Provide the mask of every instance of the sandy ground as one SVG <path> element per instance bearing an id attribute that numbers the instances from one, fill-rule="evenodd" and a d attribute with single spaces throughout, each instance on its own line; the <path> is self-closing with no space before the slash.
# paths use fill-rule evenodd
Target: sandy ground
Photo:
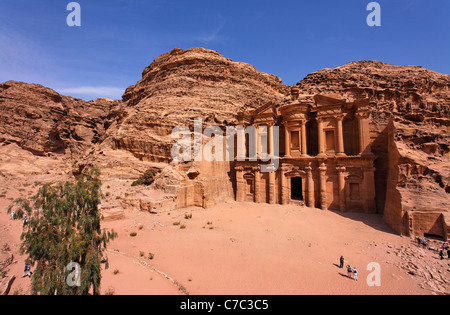
<path id="1" fill-rule="evenodd" d="M 232 202 L 208 209 L 192 208 L 153 215 L 135 210 L 125 210 L 123 220 L 104 220 L 102 227 L 115 230 L 120 236 L 109 244 L 107 254 L 111 268 L 102 271 L 102 293 L 126 294 L 175 295 L 183 294 L 200 295 L 246 295 L 361 294 L 365 295 L 404 294 L 432 294 L 433 292 L 422 285 L 423 279 L 411 275 L 399 266 L 404 258 L 394 253 L 407 248 L 414 250 L 416 246 L 412 240 L 392 234 L 378 215 L 339 213 L 299 207 L 294 205 L 288 206 Z M 17 278 L 10 293 L 28 294 L 30 278 L 21 278 L 25 259 L 19 253 L 21 222 L 11 220 L 6 210 L 12 196 L 16 196 L 20 193 L 29 196 L 32 192 L 11 190 L 0 197 L 0 245 L 7 243 L 15 261 L 9 268 L 9 275 L 15 274 Z M 381 265 L 381 287 L 369 287 L 366 280 L 372 270 L 368 271 L 367 267 L 372 261 Z M 359 282 L 346 277 L 347 271 L 337 267 L 341 254 L 346 258 L 345 267 L 349 264 L 359 270 Z M 434 253 L 426 251 L 422 260 L 448 268 L 449 261 L 438 261 Z M 129 234 L 133 232 L 138 233 L 134 238 Z M 151 252 L 153 259 L 148 259 Z"/>
<path id="2" fill-rule="evenodd" d="M 394 235 L 387 231 L 379 216 L 348 214 L 344 216 L 331 212 L 292 206 L 286 206 L 230 203 L 205 210 L 197 208 L 173 211 L 169 214 L 150 215 L 136 212 L 127 213 L 125 220 L 106 222 L 103 226 L 118 231 L 119 237 L 109 248 L 138 257 L 141 251 L 154 253 L 154 259 L 148 262 L 174 279 L 193 295 L 211 294 L 216 295 L 230 294 L 234 295 L 311 294 L 426 294 L 431 293 L 420 288 L 418 281 L 394 265 L 396 259 L 387 254 L 389 248 L 410 245 L 411 240 Z M 366 269 L 370 262 L 378 262 L 381 267 L 381 287 L 369 287 L 365 281 L 369 273 Z M 346 259 L 346 263 L 359 269 L 359 281 L 354 281 L 346 277 L 346 271 L 336 267 L 342 254 Z M 143 292 L 145 286 L 152 287 L 147 275 L 141 279 L 135 289 L 126 288 L 125 293 Z M 106 275 L 104 281 L 121 293 L 123 283 L 118 284 L 110 275 Z M 114 260 L 111 268 L 127 271 L 127 267 Z M 192 214 L 192 219 L 185 219 L 185 213 Z M 137 232 L 137 237 L 129 237 L 130 232 Z M 173 222 L 187 226 L 183 230 Z"/>
<path id="3" fill-rule="evenodd" d="M 107 162 L 104 166 L 103 191 L 105 198 L 104 203 L 115 207 L 111 210 L 119 213 L 118 220 L 105 220 L 101 226 L 106 229 L 114 229 L 119 235 L 118 239 L 109 244 L 107 254 L 111 268 L 102 271 L 102 293 L 122 294 L 178 295 L 182 294 L 205 295 L 340 294 L 434 294 L 438 291 L 450 293 L 450 260 L 440 261 L 436 253 L 418 248 L 414 240 L 392 234 L 379 215 L 341 213 L 291 206 L 244 203 L 228 203 L 208 209 L 195 208 L 175 210 L 170 213 L 151 214 L 134 210 L 124 210 L 120 209 L 121 200 L 130 189 L 136 170 L 129 167 L 108 169 Z M 2 279 L 0 274 L 0 293 L 10 275 L 16 275 L 10 294 L 28 294 L 30 286 L 30 278 L 22 278 L 25 258 L 19 252 L 22 222 L 12 221 L 6 211 L 12 200 L 19 197 L 29 198 L 35 194 L 39 184 L 67 180 L 67 160 L 55 157 L 37 157 L 12 145 L 0 147 L 0 263 L 13 257 L 13 262 L 7 269 L 7 277 Z M 373 261 L 381 266 L 381 287 L 368 287 L 366 280 L 372 270 L 368 271 L 366 266 Z M 345 266 L 349 264 L 359 270 L 359 282 L 348 278 L 346 270 L 338 269 L 340 255 L 346 257 Z M 158 193 L 145 190 L 147 194 L 158 197 Z M 138 233 L 134 238 L 129 235 L 133 232 Z M 153 259 L 148 259 L 151 252 Z"/>

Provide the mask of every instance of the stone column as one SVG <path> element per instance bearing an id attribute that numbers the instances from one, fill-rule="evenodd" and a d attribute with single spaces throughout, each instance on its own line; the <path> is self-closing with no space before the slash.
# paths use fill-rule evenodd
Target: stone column
<path id="1" fill-rule="evenodd" d="M 326 210 L 328 209 L 327 202 L 327 189 L 326 174 L 327 168 L 325 164 L 323 162 L 319 168 L 320 174 L 320 198 L 321 208 L 322 210 Z"/>
<path id="2" fill-rule="evenodd" d="M 261 148 L 261 142 L 259 130 L 260 126 L 258 125 L 255 126 L 256 130 L 256 156 L 258 160 L 260 158 Z"/>
<path id="3" fill-rule="evenodd" d="M 302 121 L 301 134 L 301 153 L 302 157 L 306 157 L 308 156 L 307 147 L 307 138 L 306 121 Z"/>
<path id="4" fill-rule="evenodd" d="M 269 173 L 269 202 L 270 204 L 274 204 L 276 203 L 275 194 L 275 187 L 276 173 L 273 171 Z"/>
<path id="5" fill-rule="evenodd" d="M 244 172 L 244 168 L 242 167 L 237 167 L 235 168 L 236 172 L 236 201 L 239 202 L 244 202 L 245 200 L 245 187 Z"/>
<path id="6" fill-rule="evenodd" d="M 261 192 L 260 191 L 260 183 L 261 179 L 260 168 L 258 167 L 256 167 L 252 170 L 254 170 L 255 180 L 255 201 L 256 203 L 260 203 L 261 202 L 260 199 Z"/>
<path id="7" fill-rule="evenodd" d="M 325 137 L 324 133 L 323 124 L 324 123 L 323 118 L 319 117 L 317 118 L 318 126 L 318 136 L 319 152 L 319 156 L 326 156 L 325 141 Z"/>
<path id="8" fill-rule="evenodd" d="M 290 158 L 291 156 L 291 149 L 290 151 L 291 145 L 290 133 L 287 122 L 286 124 L 285 122 L 285 156 L 286 158 Z"/>
<path id="9" fill-rule="evenodd" d="M 247 154 L 246 149 L 246 138 L 245 127 L 242 127 L 238 129 L 238 140 L 237 147 L 238 145 L 237 159 L 240 161 L 245 161 L 246 159 Z"/>
<path id="10" fill-rule="evenodd" d="M 356 117 L 358 119 L 359 127 L 359 137 L 360 151 L 361 155 L 369 156 L 373 156 L 373 153 L 371 152 L 370 139 L 370 131 L 369 120 L 370 114 L 368 113 L 358 113 L 357 112 Z"/>
<path id="11" fill-rule="evenodd" d="M 307 206 L 311 208 L 315 208 L 314 185 L 312 170 L 312 167 L 309 165 L 310 166 L 306 167 L 307 177 L 307 185 L 306 198 Z"/>
<path id="12" fill-rule="evenodd" d="M 378 211 L 376 210 L 375 193 L 375 180 L 374 178 L 375 168 L 371 167 L 365 167 L 367 168 L 363 168 L 364 176 L 364 180 L 363 187 L 364 191 L 363 198 L 365 197 L 365 212 L 370 214 L 374 214 Z"/>
<path id="13" fill-rule="evenodd" d="M 342 156 L 346 156 L 344 146 L 343 126 L 343 115 L 341 115 L 337 117 L 337 156 L 344 157 Z"/>
<path id="14" fill-rule="evenodd" d="M 268 127 L 268 153 L 272 158 L 275 154 L 274 149 L 274 143 L 273 124 L 270 124 Z"/>
<path id="15" fill-rule="evenodd" d="M 339 188 L 339 200 L 340 210 L 341 212 L 345 212 L 346 210 L 346 206 L 345 187 L 345 176 L 346 168 L 344 167 L 338 167 L 337 170 L 339 174 L 339 180 L 338 178 L 339 184 L 338 182 Z"/>
<path id="16" fill-rule="evenodd" d="M 280 168 L 281 178 L 281 201 L 282 205 L 286 205 L 289 204 L 289 198 L 288 194 L 289 190 L 286 176 L 287 168 L 283 166 L 283 167 Z"/>

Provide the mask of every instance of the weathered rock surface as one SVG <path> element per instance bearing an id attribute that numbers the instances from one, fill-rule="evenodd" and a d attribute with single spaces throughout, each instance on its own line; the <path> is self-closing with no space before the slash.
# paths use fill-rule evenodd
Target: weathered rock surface
<path id="1" fill-rule="evenodd" d="M 122 103 L 102 98 L 95 101 L 88 102 L 70 97 L 63 96 L 52 90 L 39 85 L 9 81 L 0 85 L 0 144 L 16 143 L 24 149 L 38 155 L 45 155 L 49 153 L 70 154 L 77 156 L 84 153 L 91 146 L 104 140 L 106 131 L 110 126 Z"/>
<path id="2" fill-rule="evenodd" d="M 272 75 L 259 72 L 251 65 L 232 61 L 213 51 L 201 48 L 184 50 L 176 49 L 155 59 L 143 72 L 141 80 L 126 90 L 121 101 L 102 99 L 89 102 L 61 95 L 43 86 L 10 81 L 0 85 L 0 150 L 0 177 L 6 180 L 25 173 L 42 174 L 78 174 L 88 166 L 99 165 L 106 179 L 117 184 L 117 191 L 130 188 L 122 185 L 122 181 L 130 182 L 152 166 L 161 170 L 153 186 L 167 194 L 154 202 L 153 194 L 136 191 L 122 197 L 120 202 L 153 211 L 155 207 L 171 208 L 173 204 L 163 205 L 159 201 L 171 200 L 179 207 L 194 205 L 206 207 L 233 197 L 233 174 L 229 163 L 207 163 L 171 164 L 172 131 L 175 126 L 192 126 L 194 118 L 202 118 L 205 126 L 212 125 L 223 126 L 236 124 L 235 115 L 242 109 L 254 109 L 267 102 L 282 103 L 290 89 L 280 79 Z M 326 69 L 310 74 L 297 84 L 303 94 L 337 94 L 351 98 L 367 98 L 371 99 L 373 150 L 378 157 L 376 165 L 377 210 L 384 214 L 386 222 L 397 232 L 408 234 L 412 217 L 413 232 L 438 234 L 445 233 L 445 222 L 450 222 L 448 216 L 450 168 L 450 76 L 414 66 L 394 66 L 375 61 L 359 61 L 333 69 Z M 30 154 L 41 158 L 18 164 L 18 159 L 27 160 Z M 431 224 L 438 226 L 435 230 L 427 228 Z"/>
<path id="3" fill-rule="evenodd" d="M 269 101 L 280 101 L 288 89 L 277 76 L 259 72 L 251 65 L 239 62 L 234 62 L 224 57 L 217 52 L 201 48 L 194 48 L 186 50 L 176 49 L 159 57 L 143 71 L 142 78 L 135 86 L 130 86 L 122 97 L 128 107 L 121 116 L 117 129 L 112 134 L 115 148 L 128 150 L 141 159 L 156 161 L 170 161 L 170 148 L 174 141 L 170 137 L 173 128 L 177 126 L 192 126 L 194 118 L 202 118 L 205 124 L 221 126 L 236 124 L 235 115 L 241 107 L 255 108 Z"/>
<path id="4" fill-rule="evenodd" d="M 259 72 L 251 65 L 230 60 L 214 51 L 201 48 L 193 48 L 188 50 L 176 49 L 159 57 L 143 71 L 142 78 L 135 86 L 130 86 L 122 97 L 127 106 L 116 124 L 109 134 L 114 148 L 128 151 L 141 160 L 157 162 L 171 162 L 171 149 L 176 140 L 170 138 L 174 127 L 184 126 L 192 128 L 195 118 L 202 118 L 205 128 L 212 125 L 222 127 L 237 124 L 236 113 L 244 107 L 252 109 L 270 101 L 281 101 L 289 89 L 277 76 Z M 174 172 L 181 172 L 177 175 L 164 172 L 161 178 L 156 181 L 155 185 L 177 195 L 178 207 L 190 206 L 194 205 L 207 207 L 216 203 L 233 199 L 233 173 L 228 162 L 204 162 L 185 165 L 174 165 Z M 187 175 L 192 174 L 192 169 L 199 170 L 194 179 L 189 179 Z"/>
<path id="5" fill-rule="evenodd" d="M 324 69 L 309 75 L 297 84 L 302 92 L 310 94 L 321 93 L 332 93 L 345 95 L 349 98 L 369 98 L 371 102 L 371 109 L 373 120 L 372 128 L 373 150 L 379 157 L 376 164 L 378 212 L 384 213 L 386 221 L 399 233 L 428 233 L 440 235 L 444 234 L 445 225 L 439 214 L 448 212 L 450 181 L 450 75 L 442 74 L 417 66 L 401 66 L 391 65 L 376 61 L 358 61 L 333 69 Z M 426 220 L 421 214 L 412 222 L 407 222 L 407 211 L 416 212 L 431 212 L 435 214 Z M 439 228 L 433 231 L 428 228 L 436 222 Z M 408 231 L 407 225 L 411 223 L 413 231 Z M 390 120 L 393 124 L 387 127 Z"/>

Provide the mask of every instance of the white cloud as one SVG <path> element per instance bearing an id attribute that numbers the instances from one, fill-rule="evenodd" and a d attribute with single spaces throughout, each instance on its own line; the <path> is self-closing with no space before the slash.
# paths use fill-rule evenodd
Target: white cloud
<path id="1" fill-rule="evenodd" d="M 114 99 L 120 99 L 126 89 L 119 87 L 106 87 L 98 86 L 100 87 L 92 86 L 82 86 L 80 87 L 66 88 L 56 89 L 59 93 L 72 96 L 75 95 L 94 97 L 102 97 Z"/>
<path id="2" fill-rule="evenodd" d="M 203 43 L 208 43 L 217 40 L 219 36 L 220 31 L 221 32 L 225 25 L 225 23 L 223 20 L 218 27 L 210 33 L 195 37 L 194 40 L 199 41 Z"/>

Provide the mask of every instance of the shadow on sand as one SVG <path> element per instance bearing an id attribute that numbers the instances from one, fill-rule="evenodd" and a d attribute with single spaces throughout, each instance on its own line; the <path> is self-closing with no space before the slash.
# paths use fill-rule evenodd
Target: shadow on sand
<path id="1" fill-rule="evenodd" d="M 342 217 L 355 221 L 360 222 L 378 231 L 384 232 L 390 234 L 397 235 L 392 230 L 383 220 L 382 215 L 378 214 L 373 214 L 359 213 L 347 212 L 333 211 L 329 210 L 332 212 Z"/>

